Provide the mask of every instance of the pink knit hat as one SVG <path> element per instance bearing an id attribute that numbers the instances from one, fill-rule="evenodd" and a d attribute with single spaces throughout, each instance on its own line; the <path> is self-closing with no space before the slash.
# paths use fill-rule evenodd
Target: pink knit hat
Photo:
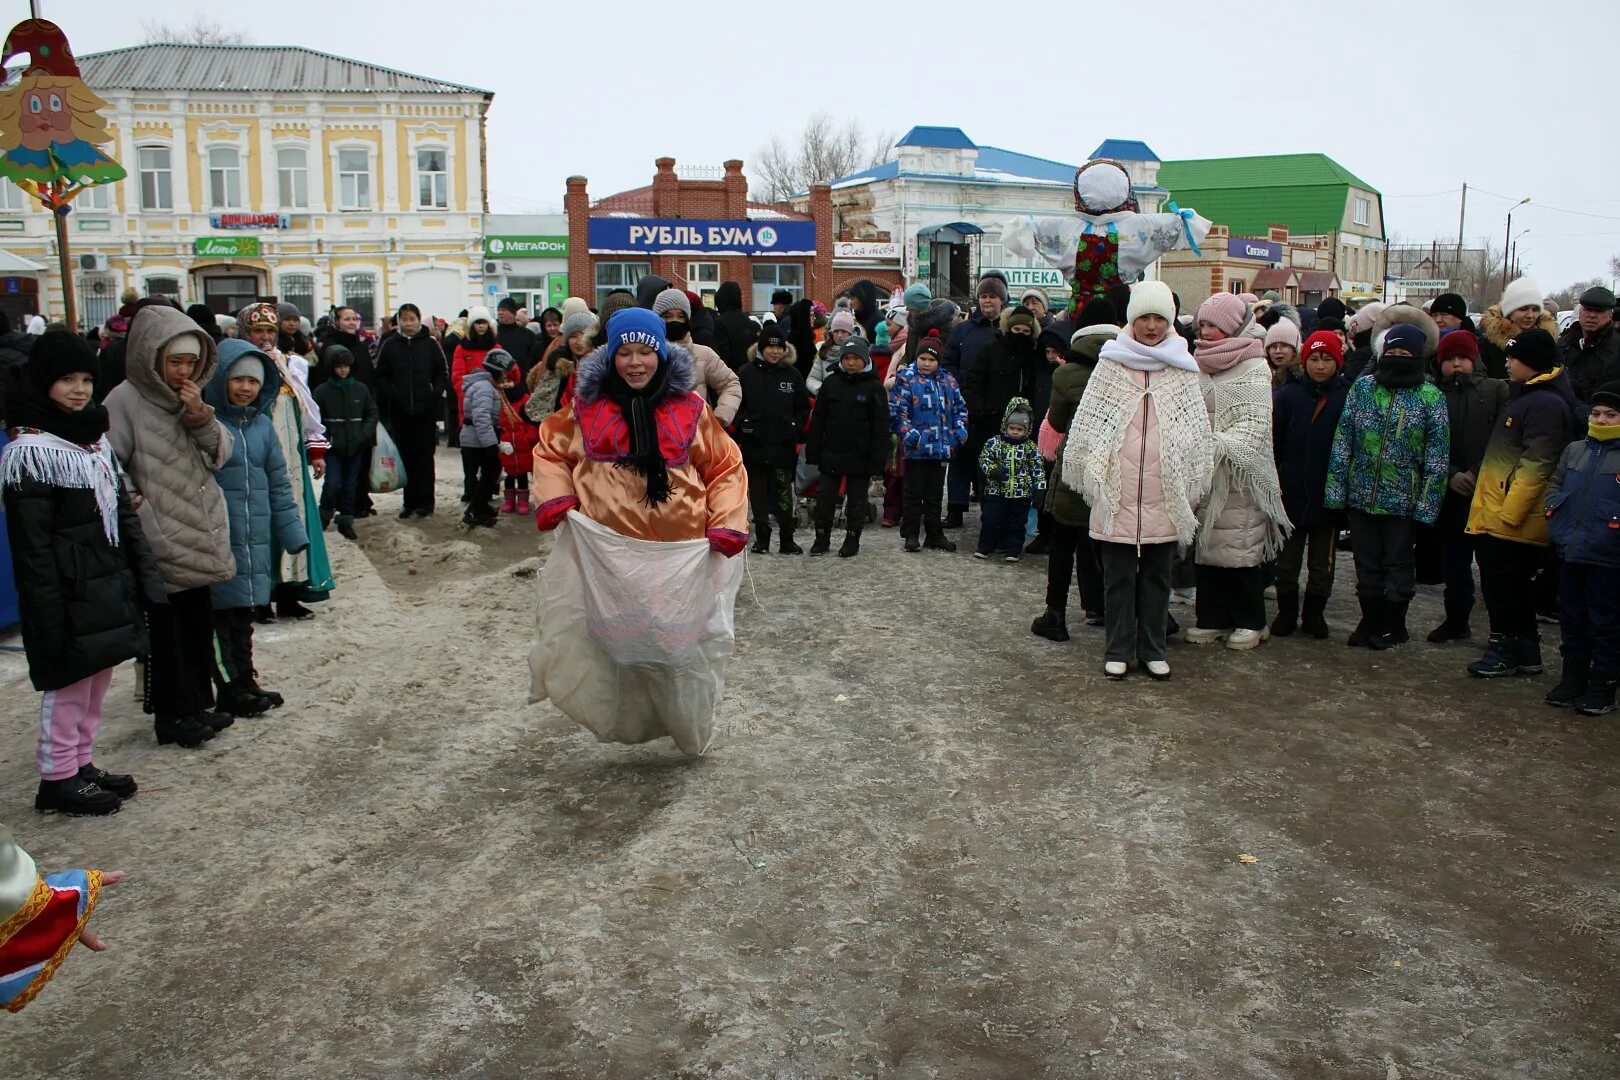
<path id="1" fill-rule="evenodd" d="M 1299 328 L 1292 320 L 1284 317 L 1267 330 L 1263 344 L 1268 348 L 1273 344 L 1280 343 L 1291 346 L 1297 353 L 1301 345 L 1301 333 Z"/>
<path id="2" fill-rule="evenodd" d="M 829 333 L 841 330 L 853 333 L 857 328 L 857 322 L 853 314 L 846 308 L 835 313 L 832 317 L 829 324 Z"/>
<path id="3" fill-rule="evenodd" d="M 1196 322 L 1207 322 L 1229 336 L 1237 334 L 1250 316 L 1248 306 L 1239 295 L 1228 293 L 1215 293 L 1200 305 L 1196 314 Z"/>

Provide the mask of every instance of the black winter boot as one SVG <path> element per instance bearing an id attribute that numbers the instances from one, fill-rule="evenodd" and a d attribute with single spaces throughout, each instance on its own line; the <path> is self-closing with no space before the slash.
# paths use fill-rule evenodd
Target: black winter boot
<path id="1" fill-rule="evenodd" d="M 1407 627 L 1407 615 L 1411 600 L 1407 598 L 1393 601 L 1386 601 L 1386 633 L 1393 645 L 1404 644 L 1411 640 Z"/>
<path id="2" fill-rule="evenodd" d="M 1480 678 L 1494 678 L 1516 673 L 1511 658 L 1512 640 L 1503 634 L 1493 633 L 1488 638 L 1487 649 L 1481 658 L 1468 666 L 1468 673 Z"/>
<path id="3" fill-rule="evenodd" d="M 1539 633 L 1528 637 L 1519 637 L 1512 639 L 1514 646 L 1511 657 L 1515 667 L 1515 673 L 1521 675 L 1541 675 L 1544 670 Z"/>
<path id="4" fill-rule="evenodd" d="M 957 544 L 940 533 L 928 536 L 925 541 L 923 546 L 932 550 L 940 550 L 948 552 L 956 552 Z"/>
<path id="5" fill-rule="evenodd" d="M 831 548 L 830 538 L 831 530 L 817 529 L 815 539 L 810 550 L 809 554 L 813 556 L 823 555 L 829 552 Z"/>
<path id="6" fill-rule="evenodd" d="M 1469 618 L 1473 604 L 1464 605 L 1447 601 L 1445 607 L 1446 616 L 1443 622 L 1427 635 L 1427 640 L 1431 643 L 1443 643 L 1454 641 L 1467 640 L 1470 635 Z"/>
<path id="7" fill-rule="evenodd" d="M 1617 684 L 1620 684 L 1620 677 L 1613 671 L 1593 670 L 1585 692 L 1575 704 L 1577 713 L 1587 716 L 1598 716 L 1608 714 L 1614 710 Z"/>
<path id="8" fill-rule="evenodd" d="M 1376 610 L 1369 622 L 1369 633 L 1366 646 L 1376 651 L 1385 651 L 1398 645 L 1397 622 L 1400 602 L 1379 597 Z"/>
<path id="9" fill-rule="evenodd" d="M 1050 552 L 1050 538 L 1043 534 L 1037 533 L 1036 537 L 1032 539 L 1024 549 L 1024 554 L 1035 555 L 1044 555 Z"/>
<path id="10" fill-rule="evenodd" d="M 804 549 L 796 543 L 790 530 L 784 530 L 781 534 L 778 549 L 779 554 L 789 555 L 804 554 Z"/>
<path id="11" fill-rule="evenodd" d="M 227 685 L 219 697 L 219 707 L 235 717 L 251 717 L 260 715 L 270 710 L 272 706 L 268 699 L 249 690 L 242 679 Z"/>
<path id="12" fill-rule="evenodd" d="M 276 603 L 276 614 L 277 618 L 300 619 L 313 618 L 314 612 L 295 600 L 283 600 Z"/>
<path id="13" fill-rule="evenodd" d="M 768 527 L 760 526 L 757 530 L 754 542 L 751 548 L 751 554 L 767 554 L 770 550 L 771 531 Z"/>
<path id="14" fill-rule="evenodd" d="M 36 810 L 43 813 L 55 812 L 75 816 L 102 816 L 117 813 L 121 807 L 121 800 L 116 794 L 76 775 L 65 779 L 57 780 L 41 779 L 35 800 Z"/>
<path id="15" fill-rule="evenodd" d="M 943 524 L 943 528 L 952 529 L 963 528 L 965 510 L 959 507 L 948 508 L 947 515 Z"/>
<path id="16" fill-rule="evenodd" d="M 240 681 L 252 693 L 269 701 L 272 708 L 281 708 L 285 703 L 283 696 L 276 692 L 266 690 L 257 684 L 256 671 L 253 676 Z"/>
<path id="17" fill-rule="evenodd" d="M 1286 637 L 1292 635 L 1297 627 L 1300 595 L 1297 591 L 1284 591 L 1279 588 L 1277 596 L 1278 613 L 1271 626 L 1271 633 L 1278 637 Z"/>
<path id="18" fill-rule="evenodd" d="M 837 554 L 841 557 L 847 558 L 857 555 L 859 551 L 860 530 L 856 529 L 847 530 L 842 544 Z"/>
<path id="19" fill-rule="evenodd" d="M 1303 601 L 1303 612 L 1301 626 L 1302 631 L 1315 639 L 1325 639 L 1329 637 L 1330 632 L 1325 620 L 1326 597 L 1306 595 Z"/>
<path id="20" fill-rule="evenodd" d="M 1562 677 L 1558 684 L 1547 693 L 1544 700 L 1549 705 L 1560 708 L 1573 706 L 1586 694 L 1590 680 L 1591 665 L 1589 660 L 1565 660 Z"/>
<path id="21" fill-rule="evenodd" d="M 111 774 L 93 764 L 84 765 L 78 772 L 79 779 L 92 783 L 116 795 L 121 799 L 126 799 L 136 795 L 138 788 L 135 779 L 128 774 Z"/>
<path id="22" fill-rule="evenodd" d="M 1044 613 L 1032 622 L 1031 632 L 1037 636 L 1056 642 L 1064 642 L 1071 639 L 1066 627 L 1066 613 L 1047 608 Z"/>
<path id="23" fill-rule="evenodd" d="M 234 716 L 222 707 L 216 707 L 213 711 L 196 715 L 194 719 L 207 726 L 215 733 L 225 730 L 234 724 Z"/>
<path id="24" fill-rule="evenodd" d="M 353 518 L 346 515 L 337 517 L 337 531 L 344 538 L 353 541 L 357 541 L 358 537 L 353 526 Z"/>
<path id="25" fill-rule="evenodd" d="M 1383 597 L 1372 597 L 1358 596 L 1362 619 L 1347 640 L 1347 645 L 1354 647 L 1367 647 L 1371 638 L 1380 630 Z"/>
<path id="26" fill-rule="evenodd" d="M 176 744 L 185 748 L 196 748 L 215 737 L 215 732 L 210 726 L 193 717 L 169 717 L 159 716 L 154 719 L 154 729 L 158 745 Z"/>

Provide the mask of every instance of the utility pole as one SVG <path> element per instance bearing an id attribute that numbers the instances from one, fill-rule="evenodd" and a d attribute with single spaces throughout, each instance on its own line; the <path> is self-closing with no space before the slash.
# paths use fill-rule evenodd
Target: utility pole
<path id="1" fill-rule="evenodd" d="M 1511 266 L 1509 255 L 1509 249 L 1513 246 L 1511 234 L 1511 221 L 1513 210 L 1531 201 L 1528 195 L 1507 212 L 1507 222 L 1504 237 L 1504 263 L 1502 288 L 1505 293 L 1509 280 L 1509 273 Z M 1504 312 L 1504 316 L 1510 313 Z"/>
<path id="2" fill-rule="evenodd" d="M 1466 181 L 1462 183 L 1459 217 L 1459 225 L 1457 245 L 1456 270 L 1459 275 L 1463 256 L 1464 230 L 1466 214 L 1466 203 L 1468 187 Z"/>

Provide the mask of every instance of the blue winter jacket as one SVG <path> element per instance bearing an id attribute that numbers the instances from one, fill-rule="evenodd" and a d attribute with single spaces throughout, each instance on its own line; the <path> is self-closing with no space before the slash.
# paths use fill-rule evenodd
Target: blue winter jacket
<path id="1" fill-rule="evenodd" d="M 293 499 L 289 475 L 277 435 L 266 412 L 281 391 L 282 379 L 273 361 L 246 341 L 228 338 L 219 345 L 219 363 L 202 396 L 234 438 L 230 459 L 214 476 L 225 497 L 236 573 L 231 580 L 210 586 L 214 609 L 245 608 L 269 604 L 274 577 L 272 531 L 282 549 L 293 554 L 306 548 L 310 541 Z M 247 406 L 230 405 L 227 390 L 230 368 L 245 355 L 258 358 L 266 375 L 255 403 Z"/>
<path id="2" fill-rule="evenodd" d="M 1559 556 L 1567 563 L 1620 569 L 1620 440 L 1603 442 L 1589 437 L 1567 445 L 1547 490 L 1545 505 L 1550 537 Z"/>
<path id="3" fill-rule="evenodd" d="M 914 365 L 900 371 L 890 397 L 890 414 L 893 429 L 898 436 L 906 460 L 949 460 L 968 440 L 968 412 L 965 400 L 954 377 L 940 370 L 925 377 Z"/>
<path id="4" fill-rule="evenodd" d="M 1342 375 L 1336 373 L 1326 384 L 1318 384 L 1304 374 L 1273 392 L 1273 434 L 1274 456 L 1287 515 L 1296 528 L 1306 528 L 1326 523 L 1334 513 L 1326 509 L 1324 501 L 1334 440 L 1349 389 Z"/>
<path id="5" fill-rule="evenodd" d="M 940 365 L 941 371 L 951 375 L 960 382 L 964 381 L 965 375 L 972 369 L 981 350 L 996 340 L 999 332 L 998 321 L 986 318 L 976 305 L 970 315 L 955 326 L 948 336 Z"/>

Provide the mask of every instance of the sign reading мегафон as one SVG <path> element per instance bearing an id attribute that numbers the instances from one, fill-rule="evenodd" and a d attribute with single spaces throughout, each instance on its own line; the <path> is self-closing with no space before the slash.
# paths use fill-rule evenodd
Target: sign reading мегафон
<path id="1" fill-rule="evenodd" d="M 591 252 L 597 254 L 635 253 L 765 255 L 814 255 L 816 248 L 815 222 L 792 220 L 771 221 L 634 218 L 593 218 L 588 222 L 588 245 Z"/>

